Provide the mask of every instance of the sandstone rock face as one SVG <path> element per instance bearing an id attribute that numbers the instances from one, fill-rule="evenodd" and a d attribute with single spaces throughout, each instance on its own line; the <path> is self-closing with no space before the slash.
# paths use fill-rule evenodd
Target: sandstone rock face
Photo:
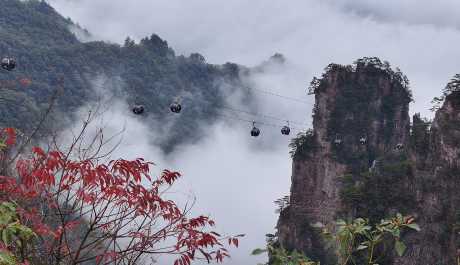
<path id="1" fill-rule="evenodd" d="M 316 103 L 314 113 L 312 138 L 309 149 L 301 154 L 294 154 L 290 205 L 281 212 L 278 224 L 279 243 L 285 248 L 301 250 L 313 259 L 321 260 L 323 264 L 334 264 L 334 255 L 327 249 L 319 234 L 311 225 L 317 222 L 330 223 L 339 218 L 356 217 L 368 217 L 375 220 L 398 212 L 415 215 L 423 231 L 404 234 L 404 240 L 409 247 L 405 255 L 399 259 L 391 253 L 379 264 L 416 264 L 420 265 L 455 264 L 457 244 L 455 225 L 460 214 L 460 179 L 458 158 L 460 151 L 460 93 L 454 93 L 447 98 L 444 105 L 437 113 L 431 128 L 420 117 L 415 115 L 412 128 L 408 112 L 411 96 L 404 76 L 398 71 L 391 70 L 388 65 L 373 61 L 360 60 L 353 66 L 330 65 L 314 89 Z M 373 179 L 362 177 L 363 172 L 373 172 Z M 361 192 L 350 193 L 356 190 Z"/>

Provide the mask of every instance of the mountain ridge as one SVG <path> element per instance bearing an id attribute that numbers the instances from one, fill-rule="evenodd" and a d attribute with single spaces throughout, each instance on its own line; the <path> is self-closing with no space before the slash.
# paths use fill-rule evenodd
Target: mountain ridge
<path id="1" fill-rule="evenodd" d="M 160 126 L 156 126 L 159 134 L 165 135 L 158 144 L 167 153 L 172 151 L 178 144 L 197 141 L 204 135 L 204 129 L 199 126 L 187 126 L 197 120 L 206 124 L 215 122 L 221 110 L 219 106 L 223 104 L 228 96 L 239 90 L 244 96 L 243 101 L 252 101 L 251 91 L 242 88 L 249 85 L 244 83 L 243 76 L 248 74 L 249 68 L 231 63 L 220 65 L 207 64 L 203 56 L 194 52 L 188 57 L 177 55 L 168 43 L 155 34 L 142 39 L 137 43 L 128 38 L 123 45 L 100 41 L 80 42 L 72 31 L 72 27 L 79 27 L 69 19 L 65 19 L 44 1 L 32 1 L 4 0 L 0 12 L 0 56 L 12 56 L 18 61 L 17 69 L 11 72 L 0 72 L 0 84 L 15 84 L 13 88 L 0 90 L 0 97 L 8 99 L 13 103 L 0 105 L 0 112 L 3 116 L 0 126 L 15 126 L 25 132 L 33 130 L 35 122 L 46 109 L 50 99 L 58 85 L 62 83 L 64 87 L 55 105 L 55 122 L 48 122 L 49 131 L 56 130 L 52 123 L 61 125 L 74 119 L 73 113 L 84 104 L 96 97 L 93 87 L 94 80 L 106 79 L 107 87 L 117 97 L 126 99 L 129 105 L 144 104 L 148 114 L 155 118 L 146 120 L 152 126 L 168 122 L 165 112 L 174 100 L 180 97 L 187 111 L 182 113 L 170 127 L 166 131 Z M 26 86 L 22 86 L 18 80 L 29 80 Z M 113 84 L 120 89 L 110 89 Z"/>

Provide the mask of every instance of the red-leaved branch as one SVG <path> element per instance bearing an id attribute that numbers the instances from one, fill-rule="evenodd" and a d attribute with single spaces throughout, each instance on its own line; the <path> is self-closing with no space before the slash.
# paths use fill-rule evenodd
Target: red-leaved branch
<path id="1" fill-rule="evenodd" d="M 174 265 L 187 265 L 198 259 L 220 262 L 229 255 L 223 243 L 237 246 L 240 235 L 233 237 L 223 237 L 209 229 L 214 226 L 214 222 L 206 216 L 191 217 L 189 208 L 182 209 L 172 200 L 166 199 L 165 192 L 182 176 L 177 172 L 164 170 L 159 177 L 150 176 L 150 171 L 153 164 L 143 159 L 129 160 L 119 159 L 100 164 L 97 159 L 72 160 L 70 154 L 65 154 L 58 151 L 46 151 L 39 147 L 34 147 L 30 155 L 17 161 L 13 176 L 0 176 L 0 201 L 12 201 L 20 205 L 17 210 L 23 224 L 28 225 L 39 236 L 32 243 L 14 247 L 13 251 L 23 260 L 35 260 L 44 264 L 80 264 L 93 261 L 97 264 L 138 264 L 142 259 L 164 255 L 176 256 Z M 6 149 L 12 147 L 16 141 L 15 129 L 8 128 L 3 130 L 0 136 Z"/>

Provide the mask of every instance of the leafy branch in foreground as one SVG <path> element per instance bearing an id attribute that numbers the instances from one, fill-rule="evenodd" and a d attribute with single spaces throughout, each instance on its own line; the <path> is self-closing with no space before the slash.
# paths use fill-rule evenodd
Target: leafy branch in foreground
<path id="1" fill-rule="evenodd" d="M 309 259 L 304 255 L 296 251 L 290 252 L 283 248 L 278 248 L 268 245 L 266 249 L 257 249 L 253 250 L 252 255 L 259 255 L 265 253 L 269 253 L 272 259 L 272 263 L 258 264 L 261 265 L 269 265 L 267 264 L 274 265 L 319 265 L 319 263 L 314 262 Z"/>
<path id="2" fill-rule="evenodd" d="M 399 256 L 401 256 L 405 253 L 407 247 L 401 239 L 401 234 L 404 230 L 408 229 L 420 231 L 419 227 L 415 222 L 414 218 L 410 216 L 403 216 L 398 213 L 395 217 L 388 219 L 381 220 L 380 224 L 371 225 L 367 219 L 359 218 L 355 219 L 350 222 L 339 220 L 336 223 L 329 227 L 319 223 L 313 226 L 322 229 L 322 233 L 328 241 L 332 243 L 332 247 L 336 250 L 340 265 L 356 264 L 356 257 L 360 255 L 365 257 L 366 263 L 370 265 L 377 264 L 381 256 L 377 256 L 376 251 L 379 247 L 386 246 L 390 241 Z"/>
<path id="3" fill-rule="evenodd" d="M 0 265 L 15 265 L 19 264 L 19 261 L 12 252 L 16 251 L 22 251 L 25 249 L 25 245 L 30 243 L 31 240 L 38 236 L 30 228 L 21 224 L 19 216 L 16 211 L 17 207 L 15 203 L 9 202 L 2 202 L 0 205 Z M 28 264 L 26 260 L 21 260 L 22 264 Z"/>
<path id="4" fill-rule="evenodd" d="M 263 264 L 258 264 L 261 265 L 319 265 L 319 263 L 311 261 L 310 259 L 303 254 L 295 250 L 290 252 L 285 249 L 281 247 L 277 246 L 277 240 L 275 236 L 271 234 L 267 234 L 267 246 L 264 250 L 259 248 L 252 251 L 251 255 L 260 255 L 266 253 L 270 256 L 270 262 Z"/>
<path id="5" fill-rule="evenodd" d="M 399 256 L 403 256 L 407 248 L 405 244 L 401 239 L 401 233 L 407 229 L 411 230 L 420 231 L 420 228 L 413 217 L 398 214 L 394 217 L 389 219 L 384 219 L 379 223 L 375 225 L 371 225 L 367 219 L 357 218 L 349 222 L 340 219 L 333 224 L 327 226 L 320 223 L 314 224 L 313 226 L 320 229 L 326 240 L 330 243 L 338 258 L 338 265 L 359 264 L 376 265 L 382 257 L 377 254 L 377 250 L 383 247 L 388 251 L 392 248 L 386 248 L 387 244 L 391 244 Z M 267 247 L 264 249 L 255 249 L 251 255 L 269 254 L 270 262 L 262 265 L 320 265 L 320 263 L 312 261 L 303 254 L 297 251 L 289 251 L 279 246 L 278 240 L 275 235 L 267 234 Z"/>
<path id="6" fill-rule="evenodd" d="M 85 264 L 92 263 L 98 265 L 120 264 L 135 265 L 145 256 L 169 255 L 175 258 L 174 265 L 189 265 L 200 258 L 209 261 L 221 262 L 230 255 L 224 245 L 228 239 L 228 245 L 238 246 L 238 238 L 244 236 L 224 237 L 211 230 L 215 223 L 207 216 L 192 216 L 190 206 L 181 207 L 174 201 L 167 198 L 167 193 L 182 175 L 178 172 L 165 170 L 157 177 L 151 175 L 152 163 L 140 158 L 133 160 L 118 159 L 103 163 L 99 154 L 101 146 L 89 149 L 78 142 L 89 123 L 85 123 L 79 137 L 71 143 L 70 149 L 66 152 L 58 151 L 46 151 L 39 147 L 34 147 L 29 155 L 25 154 L 18 159 L 13 174 L 0 177 L 0 229 L 2 241 L 0 241 L 0 265 L 16 265 L 15 261 L 24 262 L 28 261 L 35 265 Z M 7 151 L 15 145 L 15 129 L 7 128 L 0 132 L 0 164 L 9 160 Z M 102 130 L 90 144 L 97 143 L 103 144 Z M 96 152 L 81 157 L 74 154 L 85 154 L 82 149 Z"/>

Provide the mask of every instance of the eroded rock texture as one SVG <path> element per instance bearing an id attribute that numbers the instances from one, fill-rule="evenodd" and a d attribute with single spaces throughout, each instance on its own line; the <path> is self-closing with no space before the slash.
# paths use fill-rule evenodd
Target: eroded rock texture
<path id="1" fill-rule="evenodd" d="M 460 92 L 452 93 L 446 99 L 442 108 L 438 110 L 432 126 L 415 114 L 412 125 L 408 114 L 411 95 L 407 87 L 407 80 L 400 72 L 391 70 L 388 63 L 382 63 L 377 59 L 366 58 L 357 61 L 354 66 L 330 65 L 314 89 L 316 103 L 314 112 L 313 131 L 306 141 L 308 146 L 299 146 L 293 157 L 293 163 L 290 205 L 281 212 L 278 224 L 278 241 L 284 248 L 300 250 L 323 264 L 334 264 L 334 255 L 326 249 L 320 235 L 311 225 L 317 222 L 330 223 L 339 218 L 366 217 L 375 222 L 382 218 L 399 212 L 416 217 L 423 231 L 405 233 L 402 239 L 409 245 L 406 254 L 400 258 L 393 253 L 387 253 L 379 264 L 417 265 L 456 264 L 457 241 L 455 228 L 460 214 L 460 176 L 458 159 L 460 150 Z"/>

